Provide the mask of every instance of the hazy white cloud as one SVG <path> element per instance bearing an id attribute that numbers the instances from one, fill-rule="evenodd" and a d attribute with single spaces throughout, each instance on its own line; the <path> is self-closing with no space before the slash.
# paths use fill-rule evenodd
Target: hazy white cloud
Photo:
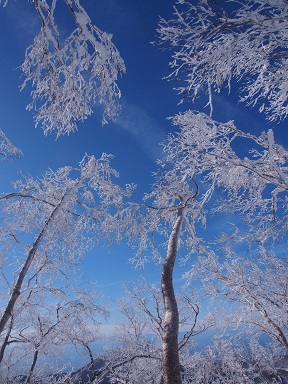
<path id="1" fill-rule="evenodd" d="M 234 120 L 238 128 L 251 132 L 251 126 L 254 132 L 260 133 L 266 128 L 262 126 L 264 121 L 265 122 L 263 114 L 260 117 L 260 113 L 255 115 L 256 108 L 252 109 L 243 103 L 238 103 L 228 97 L 226 97 L 221 94 L 214 94 L 214 110 L 217 114 L 221 115 L 221 121 L 225 122 L 229 120 Z M 213 116 L 215 118 L 214 113 Z"/>
<path id="2" fill-rule="evenodd" d="M 123 102 L 122 107 L 122 111 L 121 115 L 117 118 L 116 124 L 124 130 L 134 136 L 141 146 L 143 150 L 148 156 L 154 160 L 159 158 L 161 151 L 161 147 L 159 144 L 163 141 L 164 137 L 164 132 L 155 118 L 148 113 L 143 109 L 135 105 Z"/>

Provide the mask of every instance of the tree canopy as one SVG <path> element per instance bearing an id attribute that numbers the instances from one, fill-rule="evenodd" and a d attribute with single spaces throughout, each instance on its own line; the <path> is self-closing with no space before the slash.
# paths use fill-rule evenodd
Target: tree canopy
<path id="1" fill-rule="evenodd" d="M 50 376 L 45 364 L 51 358 L 55 359 L 68 348 L 84 351 L 88 358 L 87 383 L 100 383 L 107 379 L 111 382 L 168 384 L 195 383 L 204 384 L 229 383 L 282 382 L 281 363 L 287 368 L 287 282 L 287 230 L 288 152 L 284 143 L 277 143 L 274 126 L 287 117 L 288 63 L 287 43 L 288 29 L 288 4 L 286 0 L 177 0 L 171 18 L 160 18 L 155 45 L 171 52 L 169 79 L 180 95 L 179 112 L 171 117 L 167 111 L 172 130 L 161 144 L 162 152 L 155 166 L 154 181 L 139 200 L 134 183 L 122 185 L 117 171 L 111 167 L 112 156 L 101 150 L 101 156 L 85 154 L 77 166 L 65 165 L 36 177 L 22 173 L 22 179 L 13 182 L 13 191 L 0 194 L 0 298 L 0 376 L 3 383 L 73 382 L 80 379 L 83 371 L 76 373 L 64 364 L 57 374 Z M 121 109 L 118 79 L 125 71 L 125 64 L 112 40 L 112 35 L 97 27 L 79 0 L 34 0 L 31 5 L 40 21 L 40 30 L 26 50 L 21 69 L 24 78 L 21 89 L 31 87 L 29 109 L 34 113 L 36 126 L 40 126 L 45 135 L 55 131 L 57 138 L 77 130 L 78 122 L 86 120 L 97 107 L 101 109 L 103 124 L 115 119 Z M 156 286 L 142 277 L 127 287 L 118 306 L 123 318 L 110 342 L 95 354 L 93 345 L 99 337 L 99 323 L 109 315 L 96 290 L 89 289 L 76 278 L 80 261 L 97 245 L 124 244 L 132 247 L 131 262 L 138 268 L 152 261 L 162 269 Z M 260 135 L 252 126 L 250 131 L 241 128 L 232 120 L 224 122 L 214 118 L 216 111 L 214 100 L 220 92 L 235 101 L 234 90 L 238 90 L 238 100 L 257 110 L 268 119 Z M 0 130 L 0 157 L 15 159 L 23 155 Z M 206 348 L 197 349 L 197 336 L 210 328 L 216 333 Z M 185 267 L 185 285 L 181 293 L 175 289 L 175 270 L 179 264 Z M 209 230 L 219 216 L 224 224 L 210 237 Z M 204 106 L 199 111 L 191 108 L 196 99 Z M 101 359 L 101 369 L 95 369 L 95 356 Z M 9 0 L 4 0 L 1 5 L 9 7 Z M 211 114 L 204 113 L 206 103 Z M 263 335 L 269 340 L 262 343 Z"/>

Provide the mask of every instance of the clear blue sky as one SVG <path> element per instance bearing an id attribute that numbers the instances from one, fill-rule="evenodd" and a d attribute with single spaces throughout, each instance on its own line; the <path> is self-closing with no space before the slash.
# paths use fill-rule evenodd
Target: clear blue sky
<path id="1" fill-rule="evenodd" d="M 49 168 L 55 169 L 67 165 L 76 166 L 86 152 L 97 157 L 103 152 L 115 154 L 113 165 L 120 173 L 123 184 L 133 182 L 139 185 L 139 197 L 148 189 L 153 180 L 150 173 L 156 169 L 155 161 L 161 154 L 159 143 L 172 129 L 167 117 L 176 114 L 180 109 L 177 105 L 179 99 L 173 88 L 173 84 L 162 79 L 169 74 L 168 64 L 170 53 L 164 52 L 149 43 L 155 39 L 157 25 L 160 15 L 166 18 L 171 16 L 173 0 L 86 0 L 82 2 L 95 24 L 103 30 L 114 35 L 113 41 L 119 50 L 126 64 L 127 74 L 118 82 L 122 93 L 123 112 L 116 122 L 102 127 L 100 114 L 98 110 L 84 123 L 80 123 L 78 132 L 55 140 L 55 135 L 44 137 L 41 127 L 34 128 L 33 115 L 24 109 L 30 101 L 28 88 L 19 93 L 21 83 L 19 67 L 23 61 L 26 47 L 31 43 L 39 28 L 39 21 L 32 4 L 27 1 L 10 1 L 6 8 L 0 8 L 0 103 L 1 107 L 0 120 L 0 127 L 17 147 L 22 150 L 24 157 L 18 161 L 1 165 L 1 192 L 11 191 L 10 183 L 18 178 L 17 171 L 21 170 L 35 177 L 40 176 Z M 83 264 L 84 276 L 98 283 L 105 296 L 115 303 L 115 298 L 121 294 L 121 287 L 141 273 L 148 276 L 151 281 L 156 282 L 160 280 L 160 268 L 150 265 L 142 271 L 134 271 L 128 261 L 133 252 L 124 246 L 117 248 L 113 247 L 110 252 L 98 248 L 89 254 Z M 236 98 L 220 95 L 215 98 L 215 118 L 224 121 L 234 118 L 240 129 L 259 132 L 265 129 L 264 118 L 235 102 Z M 281 133 L 275 135 L 278 142 L 287 147 L 287 130 L 282 129 Z M 188 102 L 182 105 L 181 109 L 196 108 L 206 103 L 199 101 L 199 105 L 190 106 Z M 58 25 L 65 31 L 65 17 Z M 179 269 L 177 279 L 182 274 Z"/>

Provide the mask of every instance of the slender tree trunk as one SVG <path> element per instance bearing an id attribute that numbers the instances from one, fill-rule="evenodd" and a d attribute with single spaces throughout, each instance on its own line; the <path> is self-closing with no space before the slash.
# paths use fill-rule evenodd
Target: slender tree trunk
<path id="1" fill-rule="evenodd" d="M 176 298 L 175 296 L 173 284 L 173 272 L 176 258 L 179 235 L 183 216 L 182 215 L 182 209 L 179 209 L 169 240 L 166 258 L 163 264 L 162 271 L 162 277 L 161 282 L 164 305 L 165 316 L 164 319 L 164 325 L 162 335 L 162 367 L 163 373 L 162 384 L 181 384 L 181 377 L 179 356 L 178 343 L 179 321 L 179 316 Z"/>
<path id="2" fill-rule="evenodd" d="M 25 384 L 29 384 L 31 381 L 32 375 L 34 371 L 38 357 L 39 351 L 36 349 L 34 352 L 33 359 L 30 369 L 29 374 L 26 379 Z"/>
<path id="3" fill-rule="evenodd" d="M 13 316 L 11 316 L 11 318 L 8 330 L 2 345 L 0 351 L 0 363 L 2 362 L 4 355 L 5 350 L 9 343 L 9 339 L 12 331 L 13 325 Z"/>
<path id="4" fill-rule="evenodd" d="M 0 320 L 0 335 L 1 335 L 8 321 L 12 315 L 15 304 L 20 295 L 22 286 L 24 280 L 35 257 L 37 251 L 41 242 L 44 237 L 48 227 L 51 222 L 55 217 L 58 213 L 62 206 L 63 201 L 67 195 L 67 191 L 59 203 L 54 209 L 45 223 L 42 229 L 30 250 L 26 259 L 19 274 L 10 296 L 10 298 L 2 316 Z"/>

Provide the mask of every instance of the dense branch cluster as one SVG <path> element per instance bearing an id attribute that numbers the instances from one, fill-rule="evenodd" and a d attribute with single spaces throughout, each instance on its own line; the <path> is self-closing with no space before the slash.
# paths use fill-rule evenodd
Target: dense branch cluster
<path id="1" fill-rule="evenodd" d="M 250 223 L 251 229 L 261 242 L 265 242 L 272 239 L 276 240 L 287 228 L 287 207 L 286 202 L 288 187 L 288 178 L 287 169 L 288 151 L 280 145 L 275 143 L 273 131 L 263 132 L 259 137 L 237 129 L 233 122 L 221 123 L 214 120 L 205 114 L 188 110 L 173 117 L 173 123 L 179 126 L 180 130 L 174 135 L 170 135 L 164 145 L 164 151 L 168 162 L 175 165 L 180 176 L 204 179 L 203 188 L 209 196 L 217 189 L 226 196 L 216 203 L 215 211 L 222 212 L 238 212 L 242 214 L 246 221 Z"/>
<path id="2" fill-rule="evenodd" d="M 151 383 L 159 383 L 161 379 L 161 347 L 165 322 L 165 310 L 161 290 L 154 285 L 148 284 L 146 278 L 142 277 L 135 281 L 127 287 L 125 293 L 126 297 L 120 300 L 119 304 L 123 319 L 119 324 L 117 328 L 117 332 L 113 338 L 119 345 L 118 349 L 112 345 L 104 349 L 103 359 L 107 362 L 107 366 L 110 376 L 119 381 L 126 381 L 140 384 L 144 382 Z M 195 336 L 213 326 L 215 320 L 210 316 L 200 322 L 196 322 L 200 310 L 195 298 L 189 292 L 176 295 L 179 302 L 179 316 L 180 326 L 184 336 L 179 339 L 178 347 L 184 367 L 186 362 L 188 362 L 189 351 L 194 347 L 195 343 L 193 340 Z"/>
<path id="3" fill-rule="evenodd" d="M 258 105 L 259 110 L 265 112 L 268 119 L 273 121 L 283 119 L 287 116 L 288 110 L 287 102 L 288 98 L 288 54 L 287 50 L 288 28 L 288 14 L 287 1 L 261 0 L 249 1 L 241 0 L 235 1 L 229 0 L 224 2 L 201 0 L 196 2 L 179 0 L 175 9 L 174 18 L 170 20 L 161 19 L 158 30 L 160 43 L 165 47 L 173 49 L 172 60 L 170 64 L 172 71 L 170 77 L 179 79 L 183 84 L 177 88 L 184 98 L 189 95 L 194 99 L 201 94 L 202 89 L 209 94 L 209 104 L 212 111 L 212 91 L 220 92 L 222 87 L 227 86 L 230 90 L 233 77 L 240 83 L 241 91 L 240 100 L 246 102 L 252 106 Z"/>
<path id="4" fill-rule="evenodd" d="M 238 255 L 226 246 L 226 260 L 222 263 L 216 255 L 211 255 L 206 259 L 200 259 L 198 265 L 197 272 L 201 277 L 211 298 L 219 296 L 236 304 L 235 311 L 232 308 L 229 316 L 227 313 L 227 323 L 236 325 L 244 324 L 249 332 L 249 325 L 256 326 L 259 333 L 263 332 L 276 341 L 277 345 L 282 347 L 287 350 L 288 348 L 288 335 L 287 312 L 288 307 L 287 288 L 288 281 L 287 270 L 287 260 L 273 254 L 269 254 L 263 247 L 258 256 L 258 260 L 249 259 Z M 255 337 L 255 328 L 253 331 Z"/>
<path id="5" fill-rule="evenodd" d="M 22 88 L 31 82 L 33 89 L 31 93 L 32 101 L 27 108 L 36 112 L 35 119 L 36 125 L 40 124 L 45 134 L 56 131 L 57 136 L 71 133 L 77 129 L 77 122 L 85 120 L 93 112 L 93 108 L 99 104 L 103 106 L 103 123 L 107 123 L 107 119 L 115 119 L 119 109 L 118 103 L 121 93 L 116 83 L 117 77 L 125 72 L 125 65 L 116 48 L 111 40 L 112 36 L 96 27 L 78 0 L 64 0 L 76 24 L 70 35 L 64 42 L 55 21 L 57 10 L 57 0 L 50 1 L 34 1 L 35 7 L 41 21 L 41 30 L 31 46 L 27 48 L 24 62 L 21 67 L 25 78 L 23 83 Z"/>

